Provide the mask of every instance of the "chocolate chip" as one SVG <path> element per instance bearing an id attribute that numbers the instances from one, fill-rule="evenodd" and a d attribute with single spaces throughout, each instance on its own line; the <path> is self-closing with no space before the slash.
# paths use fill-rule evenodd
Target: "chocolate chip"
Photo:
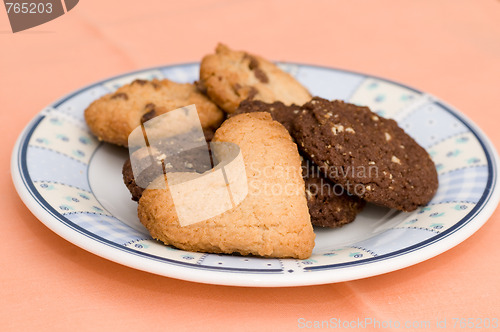
<path id="1" fill-rule="evenodd" d="M 144 114 L 141 118 L 141 122 L 142 124 L 150 120 L 156 116 L 156 113 L 154 109 Z"/>
<path id="2" fill-rule="evenodd" d="M 268 77 L 264 71 L 259 68 L 255 68 L 254 73 L 255 77 L 261 82 L 264 83 L 268 83 L 269 81 Z"/>
<path id="3" fill-rule="evenodd" d="M 257 60 L 253 57 L 250 57 L 249 69 L 252 70 L 254 70 L 258 68 L 259 64 Z"/>
<path id="4" fill-rule="evenodd" d="M 125 93 L 116 93 L 110 98 L 113 99 L 119 99 L 128 100 L 128 95 Z"/>
<path id="5" fill-rule="evenodd" d="M 258 68 L 259 64 L 259 63 L 256 58 L 246 53 L 245 53 L 243 58 L 245 59 L 249 59 L 249 61 L 250 61 L 248 66 L 250 70 L 254 70 L 254 69 Z"/>
<path id="6" fill-rule="evenodd" d="M 260 82 L 264 83 L 268 83 L 270 81 L 269 80 L 265 72 L 260 69 L 258 60 L 254 57 L 246 53 L 245 53 L 243 57 L 243 59 L 249 59 L 249 61 L 248 68 L 253 71 L 255 76 Z"/>
<path id="7" fill-rule="evenodd" d="M 142 115 L 141 120 L 140 120 L 142 124 L 155 117 L 156 115 L 155 106 L 156 105 L 152 103 L 148 103 L 145 107 L 145 109 L 146 113 Z"/>
<path id="8" fill-rule="evenodd" d="M 247 99 L 252 100 L 255 96 L 256 95 L 258 94 L 258 90 L 254 87 L 252 86 L 249 91 Z"/>
<path id="9" fill-rule="evenodd" d="M 158 90 L 161 86 L 156 82 L 154 82 L 154 81 L 150 83 L 153 85 L 154 89 Z"/>
<path id="10" fill-rule="evenodd" d="M 148 81 L 140 79 L 137 79 L 133 81 L 132 84 L 138 84 L 142 86 L 146 84 Z"/>
<path id="11" fill-rule="evenodd" d="M 207 92 L 207 88 L 204 83 L 204 82 L 200 80 L 201 81 L 195 81 L 195 86 L 199 92 L 203 93 L 204 94 L 208 93 Z"/>
<path id="12" fill-rule="evenodd" d="M 234 92 L 237 96 L 240 96 L 239 90 L 241 89 L 241 85 L 238 83 L 234 83 L 232 87 Z"/>

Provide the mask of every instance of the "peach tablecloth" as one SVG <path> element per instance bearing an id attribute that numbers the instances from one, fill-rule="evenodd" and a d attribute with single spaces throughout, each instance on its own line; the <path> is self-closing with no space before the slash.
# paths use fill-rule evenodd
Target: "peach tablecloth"
<path id="1" fill-rule="evenodd" d="M 428 261 L 388 274 L 344 283 L 292 288 L 246 288 L 205 285 L 162 277 L 119 265 L 89 253 L 54 234 L 30 213 L 17 195 L 11 180 L 9 161 L 15 139 L 31 118 L 45 106 L 73 90 L 98 80 L 128 71 L 160 65 L 196 61 L 213 49 L 218 41 L 274 59 L 330 66 L 368 73 L 402 82 L 432 94 L 454 105 L 482 128 L 496 146 L 500 146 L 499 113 L 500 91 L 500 0 L 330 1 L 235 1 L 221 0 L 187 1 L 144 0 L 139 2 L 82 0 L 71 12 L 47 24 L 12 35 L 4 9 L 0 8 L 0 68 L 1 134 L 4 140 L 1 149 L 1 194 L 0 268 L 0 327 L 2 331 L 66 330 L 70 327 L 82 331 L 107 330 L 133 331 L 164 330 L 300 330 L 300 318 L 309 321 L 337 318 L 346 320 L 372 318 L 381 321 L 437 321 L 447 319 L 449 329 L 453 318 L 500 318 L 500 257 L 499 253 L 500 215 L 498 209 L 480 230 L 460 245 Z"/>

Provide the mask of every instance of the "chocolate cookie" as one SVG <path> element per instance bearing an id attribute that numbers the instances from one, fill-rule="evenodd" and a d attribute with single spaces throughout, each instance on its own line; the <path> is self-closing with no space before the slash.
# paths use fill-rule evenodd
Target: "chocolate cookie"
<path id="1" fill-rule="evenodd" d="M 135 180 L 130 158 L 127 158 L 122 168 L 122 174 L 124 183 L 132 196 L 132 200 L 136 201 L 140 201 L 139 200 L 145 188 L 138 186 Z M 153 180 L 155 179 L 150 179 Z"/>
<path id="2" fill-rule="evenodd" d="M 264 112 L 270 113 L 273 119 L 281 123 L 290 132 L 292 132 L 293 124 L 295 118 L 297 117 L 300 110 L 300 107 L 294 104 L 288 106 L 279 101 L 272 103 L 268 103 L 257 100 L 243 100 L 240 104 L 234 113 L 229 116 L 232 116 L 243 113 Z"/>
<path id="3" fill-rule="evenodd" d="M 173 151 L 172 155 L 164 157 L 166 163 L 165 172 L 191 172 L 204 173 L 214 166 L 210 156 L 210 145 L 203 146 L 185 151 Z M 158 158 L 161 153 L 155 148 L 143 148 L 135 152 L 134 158 L 134 162 L 142 164 L 139 168 L 144 170 L 137 175 L 141 184 L 150 183 L 159 175 L 158 170 L 161 165 L 160 159 Z M 140 186 L 135 179 L 131 161 L 129 157 L 125 162 L 122 168 L 122 174 L 124 183 L 130 192 L 134 201 L 139 201 L 144 189 L 148 186 L 144 185 Z M 183 139 L 183 135 L 178 135 L 180 136 L 173 139 L 166 138 L 164 144 L 176 146 Z M 214 134 L 212 131 L 205 131 L 205 138 L 208 144 L 212 139 Z"/>
<path id="4" fill-rule="evenodd" d="M 364 201 L 356 196 L 348 194 L 341 186 L 326 179 L 319 168 L 306 157 L 303 156 L 302 167 L 309 212 L 311 216 L 311 223 L 316 226 L 334 228 L 352 222 L 365 205 Z M 251 100 L 246 100 L 241 102 L 237 110 L 229 117 L 242 113 L 265 112 L 270 113 L 273 119 L 283 124 L 285 128 L 291 132 L 292 126 L 300 111 L 300 107 L 296 105 L 287 106 L 280 102 L 276 102 L 269 104 L 261 101 Z"/>
<path id="5" fill-rule="evenodd" d="M 123 146 L 128 146 L 128 135 L 142 123 L 156 116 L 181 107 L 195 104 L 197 109 L 201 124 L 204 129 L 215 130 L 224 121 L 224 113 L 192 84 L 183 84 L 170 81 L 154 79 L 150 81 L 138 80 L 121 87 L 115 92 L 106 95 L 91 103 L 85 111 L 85 119 L 91 131 L 101 140 Z M 180 127 L 184 121 L 179 119 Z"/>
<path id="6" fill-rule="evenodd" d="M 328 178 L 341 185 L 351 193 L 373 203 L 404 211 L 413 211 L 419 206 L 428 203 L 437 190 L 438 184 L 436 168 L 428 153 L 400 128 L 394 120 L 382 118 L 365 107 L 361 107 L 339 101 L 330 101 L 316 97 L 305 105 L 294 123 L 294 137 L 302 151 L 320 167 Z"/>
<path id="7" fill-rule="evenodd" d="M 235 51 L 222 44 L 218 44 L 215 54 L 208 55 L 203 58 L 200 67 L 200 80 L 198 86 L 201 90 L 206 92 L 209 97 L 227 113 L 233 113 L 241 102 L 246 99 L 253 99 L 268 102 L 281 101 L 287 105 L 294 104 L 301 105 L 311 99 L 309 92 L 291 76 L 280 69 L 274 64 L 258 56 L 241 51 Z"/>
<path id="8" fill-rule="evenodd" d="M 319 171 L 318 167 L 308 160 L 304 159 L 302 164 L 303 176 L 305 183 L 306 196 L 308 204 L 309 211 L 311 218 L 311 223 L 315 226 L 335 228 L 351 222 L 355 219 L 357 214 L 362 210 L 365 205 L 365 201 L 358 197 L 347 193 L 343 187 L 328 180 Z"/>

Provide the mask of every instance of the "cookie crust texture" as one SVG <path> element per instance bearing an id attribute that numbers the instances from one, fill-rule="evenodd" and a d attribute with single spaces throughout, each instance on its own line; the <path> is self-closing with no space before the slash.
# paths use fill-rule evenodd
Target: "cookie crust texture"
<path id="1" fill-rule="evenodd" d="M 206 130 L 214 130 L 224 121 L 224 113 L 210 100 L 196 88 L 194 84 L 173 82 L 166 79 L 160 80 L 154 79 L 150 81 L 142 80 L 136 80 L 129 84 L 122 86 L 113 93 L 108 94 L 91 103 L 84 113 L 85 119 L 91 131 L 99 140 L 127 147 L 129 134 L 144 122 L 156 116 L 178 108 L 193 104 L 196 106 L 202 127 Z"/>
<path id="2" fill-rule="evenodd" d="M 216 104 L 228 113 L 233 113 L 241 102 L 246 99 L 253 99 L 271 103 L 275 101 L 282 101 L 285 105 L 296 104 L 301 105 L 311 99 L 310 93 L 298 81 L 269 61 L 259 56 L 242 51 L 235 51 L 220 43 L 216 48 L 215 54 L 206 55 L 201 61 L 200 70 L 200 86 Z"/>
<path id="3" fill-rule="evenodd" d="M 248 185 L 248 195 L 238 206 L 215 217 L 198 223 L 182 227 L 179 224 L 174 206 L 168 189 L 146 189 L 139 201 L 138 211 L 139 219 L 150 232 L 153 237 L 168 245 L 172 245 L 184 250 L 217 253 L 238 253 L 244 255 L 257 255 L 267 257 L 289 257 L 301 259 L 308 258 L 312 252 L 315 236 L 310 220 L 304 189 L 304 181 L 302 177 L 300 157 L 296 145 L 285 128 L 266 113 L 240 114 L 228 120 L 215 132 L 214 142 L 229 142 L 237 144 L 240 148 L 243 156 Z"/>

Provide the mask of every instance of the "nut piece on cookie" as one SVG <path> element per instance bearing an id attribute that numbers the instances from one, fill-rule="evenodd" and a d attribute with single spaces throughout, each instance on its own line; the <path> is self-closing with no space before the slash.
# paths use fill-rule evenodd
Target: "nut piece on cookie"
<path id="1" fill-rule="evenodd" d="M 286 129 L 266 113 L 240 114 L 227 120 L 215 133 L 213 142 L 226 142 L 238 144 L 243 157 L 248 186 L 248 194 L 239 205 L 215 217 L 193 224 L 181 228 L 169 189 L 146 189 L 139 200 L 138 213 L 139 219 L 149 231 L 153 237 L 165 243 L 185 250 L 218 253 L 239 253 L 243 255 L 257 255 L 267 257 L 290 257 L 302 259 L 308 258 L 312 252 L 315 236 L 310 220 L 304 189 L 304 182 L 301 172 L 301 163 L 297 148 Z"/>
<path id="2" fill-rule="evenodd" d="M 256 55 L 252 55 L 243 51 L 235 51 L 220 43 L 216 49 L 216 53 L 205 56 L 202 60 L 200 68 L 200 85 L 210 98 L 227 113 L 233 113 L 241 102 L 246 99 L 253 99 L 268 102 L 281 101 L 287 105 L 294 104 L 301 105 L 310 100 L 311 96 L 307 90 L 291 76 L 280 69 L 274 64 Z"/>
<path id="3" fill-rule="evenodd" d="M 91 131 L 101 140 L 123 146 L 128 146 L 128 135 L 137 127 L 156 116 L 187 105 L 195 104 L 198 112 L 202 127 L 207 130 L 215 130 L 222 122 L 225 114 L 212 102 L 206 96 L 199 92 L 193 84 L 185 83 L 176 83 L 166 79 L 162 80 L 154 79 L 150 81 L 138 80 L 121 87 L 115 92 L 106 95 L 93 102 L 85 111 L 85 119 Z"/>
<path id="4" fill-rule="evenodd" d="M 438 181 L 436 168 L 428 153 L 391 119 L 385 119 L 370 111 L 368 107 L 361 107 L 339 101 L 330 101 L 316 97 L 303 106 L 299 116 L 294 123 L 294 137 L 302 151 L 312 160 L 323 169 L 326 176 L 346 189 L 369 202 L 403 211 L 414 211 L 418 206 L 427 204 L 437 191 Z"/>

